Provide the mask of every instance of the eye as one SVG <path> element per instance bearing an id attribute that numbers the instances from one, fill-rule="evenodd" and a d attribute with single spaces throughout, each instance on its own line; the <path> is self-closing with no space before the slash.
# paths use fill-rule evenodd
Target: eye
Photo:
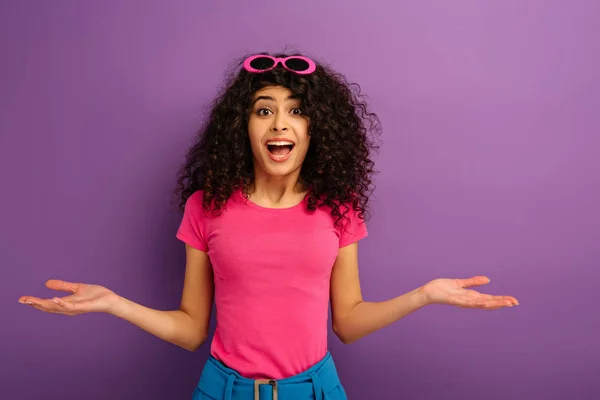
<path id="1" fill-rule="evenodd" d="M 265 116 L 269 115 L 270 112 L 271 114 L 271 110 L 270 110 L 266 108 L 259 108 L 256 113 L 260 116 Z"/>
<path id="2" fill-rule="evenodd" d="M 294 115 L 302 115 L 303 113 L 301 109 L 299 108 L 295 108 L 291 110 L 291 113 Z"/>

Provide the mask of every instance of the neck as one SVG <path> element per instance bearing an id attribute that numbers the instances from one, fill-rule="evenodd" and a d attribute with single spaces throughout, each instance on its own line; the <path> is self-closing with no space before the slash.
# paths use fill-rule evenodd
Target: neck
<path id="1" fill-rule="evenodd" d="M 255 202 L 268 207 L 285 207 L 296 204 L 304 197 L 307 189 L 303 183 L 299 179 L 299 172 L 280 177 L 275 177 L 260 173 L 255 170 L 255 178 L 249 189 L 250 198 Z"/>

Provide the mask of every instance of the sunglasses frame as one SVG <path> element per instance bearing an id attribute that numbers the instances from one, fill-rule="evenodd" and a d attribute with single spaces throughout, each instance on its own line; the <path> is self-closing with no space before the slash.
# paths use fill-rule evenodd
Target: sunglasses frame
<path id="1" fill-rule="evenodd" d="M 286 69 L 292 72 L 302 75 L 311 74 L 316 70 L 316 64 L 310 59 L 306 57 L 300 56 L 291 56 L 283 58 L 279 58 L 273 57 L 269 55 L 260 54 L 258 55 L 254 55 L 249 57 L 244 61 L 243 66 L 246 71 L 254 73 L 260 73 L 272 70 L 280 63 Z M 261 70 L 251 67 L 251 62 L 258 58 L 268 58 L 274 61 L 273 66 L 266 69 L 261 69 Z M 308 69 L 301 71 L 294 70 L 286 66 L 285 62 L 292 59 L 298 59 L 303 61 L 308 64 Z"/>

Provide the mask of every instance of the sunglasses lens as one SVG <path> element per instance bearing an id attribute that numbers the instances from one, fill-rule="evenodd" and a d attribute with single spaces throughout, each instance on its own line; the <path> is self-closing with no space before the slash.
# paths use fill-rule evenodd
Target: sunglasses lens
<path id="1" fill-rule="evenodd" d="M 274 63 L 274 62 L 271 58 L 265 57 L 257 57 L 250 62 L 250 66 L 253 68 L 257 70 L 264 70 L 273 67 Z"/>
<path id="2" fill-rule="evenodd" d="M 294 71 L 305 71 L 309 69 L 309 63 L 306 61 L 302 59 L 298 58 L 289 58 L 285 63 L 286 66 L 290 69 Z"/>

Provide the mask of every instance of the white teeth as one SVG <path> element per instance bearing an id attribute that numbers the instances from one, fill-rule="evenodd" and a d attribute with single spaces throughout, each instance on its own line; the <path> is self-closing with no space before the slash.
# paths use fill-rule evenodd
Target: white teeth
<path id="1" fill-rule="evenodd" d="M 293 145 L 293 142 L 287 141 L 271 141 L 267 142 L 267 145 L 273 145 L 280 146 Z"/>

